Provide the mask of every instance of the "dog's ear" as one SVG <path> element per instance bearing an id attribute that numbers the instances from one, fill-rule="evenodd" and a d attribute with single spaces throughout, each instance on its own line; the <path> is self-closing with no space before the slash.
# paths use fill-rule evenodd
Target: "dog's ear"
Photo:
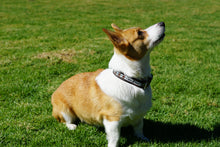
<path id="1" fill-rule="evenodd" d="M 116 25 L 112 23 L 111 25 L 113 29 L 117 32 L 122 32 L 124 30 L 121 29 Z"/>
<path id="2" fill-rule="evenodd" d="M 128 45 L 129 47 L 129 43 L 119 32 L 115 32 L 105 29 L 103 29 L 103 30 L 107 35 L 112 42 L 114 46 L 122 52 L 128 51 L 127 50 Z"/>

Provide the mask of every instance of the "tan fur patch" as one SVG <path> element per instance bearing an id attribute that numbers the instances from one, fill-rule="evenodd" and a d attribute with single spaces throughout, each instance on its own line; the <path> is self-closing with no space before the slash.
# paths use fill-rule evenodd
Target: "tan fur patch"
<path id="1" fill-rule="evenodd" d="M 73 117 L 78 118 L 82 121 L 84 121 L 90 124 L 102 125 L 103 120 L 104 118 L 109 120 L 110 121 L 117 121 L 119 120 L 122 113 L 122 109 L 120 103 L 103 93 L 97 84 L 95 80 L 95 79 L 99 73 L 103 71 L 104 70 L 100 69 L 95 72 L 91 72 L 83 73 L 76 75 L 63 82 L 59 88 L 54 92 L 52 96 L 53 114 L 54 117 L 62 122 L 64 120 L 60 113 L 62 112 L 66 113 L 70 113 Z"/>

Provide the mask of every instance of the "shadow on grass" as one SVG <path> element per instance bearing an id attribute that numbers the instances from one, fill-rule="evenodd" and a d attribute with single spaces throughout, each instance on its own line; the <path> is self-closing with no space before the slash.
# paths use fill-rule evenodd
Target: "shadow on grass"
<path id="1" fill-rule="evenodd" d="M 145 136 L 151 140 L 151 142 L 159 142 L 163 143 L 176 142 L 198 142 L 204 140 L 208 141 L 220 137 L 220 124 L 217 124 L 214 129 L 214 131 L 210 131 L 205 129 L 202 129 L 196 126 L 188 124 L 173 124 L 169 123 L 157 122 L 150 120 L 144 120 L 144 132 Z M 122 136 L 126 138 L 127 138 L 127 145 L 132 144 L 138 140 L 129 134 L 133 134 L 132 128 L 123 128 L 122 131 Z"/>

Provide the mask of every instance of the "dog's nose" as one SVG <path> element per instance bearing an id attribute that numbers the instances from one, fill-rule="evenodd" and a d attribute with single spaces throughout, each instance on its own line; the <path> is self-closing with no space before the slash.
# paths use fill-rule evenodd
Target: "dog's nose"
<path id="1" fill-rule="evenodd" d="M 163 22 L 158 23 L 159 26 L 164 26 L 165 28 L 165 23 Z"/>

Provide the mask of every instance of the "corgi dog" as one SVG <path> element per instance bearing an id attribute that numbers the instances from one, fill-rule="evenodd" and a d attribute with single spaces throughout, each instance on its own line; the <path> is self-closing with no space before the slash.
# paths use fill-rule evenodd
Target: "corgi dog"
<path id="1" fill-rule="evenodd" d="M 114 53 L 109 63 L 109 68 L 105 69 L 98 69 L 97 71 L 78 74 L 64 81 L 56 91 L 52 95 L 51 101 L 53 106 L 53 110 L 52 115 L 61 122 L 65 123 L 69 130 L 73 130 L 77 127 L 74 123 L 78 119 L 89 124 L 104 126 L 108 142 L 108 147 L 113 147 L 118 146 L 120 135 L 120 128 L 129 125 L 133 126 L 135 135 L 143 140 L 148 141 L 148 140 L 143 133 L 143 118 L 147 111 L 151 108 L 152 104 L 151 99 L 152 95 L 150 83 L 152 78 L 150 63 L 150 54 L 153 48 L 163 40 L 165 35 L 165 22 L 160 22 L 146 29 L 142 29 L 138 27 L 131 28 L 123 30 L 114 24 L 112 24 L 113 31 L 103 29 L 113 44 L 114 48 Z"/>

